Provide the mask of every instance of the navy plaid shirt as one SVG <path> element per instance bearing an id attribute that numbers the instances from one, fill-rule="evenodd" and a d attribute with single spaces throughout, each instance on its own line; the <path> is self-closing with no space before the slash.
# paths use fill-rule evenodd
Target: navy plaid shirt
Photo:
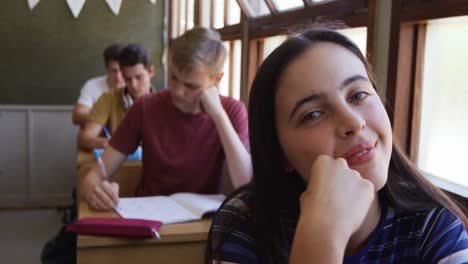
<path id="1" fill-rule="evenodd" d="M 444 208 L 435 208 L 429 211 L 413 212 L 406 212 L 389 207 L 383 204 L 382 213 L 378 225 L 371 235 L 366 245 L 356 254 L 352 256 L 345 256 L 343 263 L 431 263 L 450 264 L 468 263 L 468 236 L 461 220 Z M 221 248 L 219 260 L 236 263 L 257 263 L 256 252 L 256 242 L 254 236 L 254 226 L 249 215 L 249 208 L 255 198 L 251 194 L 244 192 L 228 201 L 220 210 L 213 222 L 212 244 L 214 248 L 220 237 L 224 237 Z M 284 218 L 282 221 L 286 226 L 288 240 L 284 242 L 286 252 L 290 252 L 295 230 L 297 219 L 290 219 Z M 230 230 L 220 224 L 228 219 L 241 223 Z"/>

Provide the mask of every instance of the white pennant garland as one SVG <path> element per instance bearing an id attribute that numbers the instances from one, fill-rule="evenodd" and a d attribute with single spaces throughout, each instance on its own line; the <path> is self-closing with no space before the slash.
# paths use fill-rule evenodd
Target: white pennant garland
<path id="1" fill-rule="evenodd" d="M 116 16 L 117 14 L 118 16 L 119 12 L 122 2 L 122 0 L 106 0 L 106 4 L 107 3 L 109 7 Z"/>
<path id="2" fill-rule="evenodd" d="M 79 15 L 84 5 L 86 0 L 66 0 L 67 3 L 74 17 L 77 18 Z M 116 15 L 118 15 L 121 7 L 122 1 L 123 0 L 105 0 L 112 12 Z M 41 1 L 39 0 L 28 0 L 28 5 L 30 9 L 30 10 L 34 9 L 36 5 Z M 152 4 L 156 4 L 156 0 L 149 0 Z"/>
<path id="3" fill-rule="evenodd" d="M 66 0 L 67 3 L 74 17 L 77 18 L 79 15 L 85 3 L 85 0 Z"/>
<path id="4" fill-rule="evenodd" d="M 31 11 L 32 10 L 33 10 L 34 7 L 38 4 L 40 0 L 28 0 L 28 5 Z"/>

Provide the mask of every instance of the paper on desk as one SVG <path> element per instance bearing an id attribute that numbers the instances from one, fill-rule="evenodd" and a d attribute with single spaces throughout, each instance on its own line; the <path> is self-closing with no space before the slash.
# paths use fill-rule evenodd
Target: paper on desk
<path id="1" fill-rule="evenodd" d="M 124 218 L 131 218 L 160 221 L 166 224 L 182 222 L 200 219 L 198 217 L 169 197 L 161 196 L 155 196 L 151 197 L 120 198 L 118 206 L 116 207 L 116 211 Z"/>
<path id="2" fill-rule="evenodd" d="M 206 213 L 215 212 L 220 206 L 226 197 L 222 194 L 206 194 L 184 193 L 177 193 L 170 196 L 174 200 L 179 204 L 190 211 L 196 215 L 200 218 Z"/>

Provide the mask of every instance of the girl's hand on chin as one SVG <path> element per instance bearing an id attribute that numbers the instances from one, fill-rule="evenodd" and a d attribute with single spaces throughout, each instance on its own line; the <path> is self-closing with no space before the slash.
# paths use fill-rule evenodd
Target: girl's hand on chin
<path id="1" fill-rule="evenodd" d="M 311 168 L 308 186 L 306 190 L 301 196 L 300 200 L 301 210 L 301 217 L 309 217 L 316 223 L 341 236 L 345 235 L 348 239 L 361 226 L 373 200 L 375 194 L 373 184 L 369 181 L 362 178 L 359 172 L 349 168 L 345 159 L 341 158 L 335 159 L 326 155 L 320 155 L 314 162 Z"/>

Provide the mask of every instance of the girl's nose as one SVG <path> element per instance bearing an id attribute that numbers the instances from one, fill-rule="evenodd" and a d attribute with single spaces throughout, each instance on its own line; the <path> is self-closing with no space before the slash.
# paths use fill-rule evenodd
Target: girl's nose
<path id="1" fill-rule="evenodd" d="M 346 108 L 340 111 L 339 114 L 340 118 L 338 118 L 338 132 L 341 137 L 347 137 L 351 135 L 355 135 L 360 133 L 366 126 L 366 122 L 362 116 L 361 113 L 350 107 L 346 107 Z"/>

